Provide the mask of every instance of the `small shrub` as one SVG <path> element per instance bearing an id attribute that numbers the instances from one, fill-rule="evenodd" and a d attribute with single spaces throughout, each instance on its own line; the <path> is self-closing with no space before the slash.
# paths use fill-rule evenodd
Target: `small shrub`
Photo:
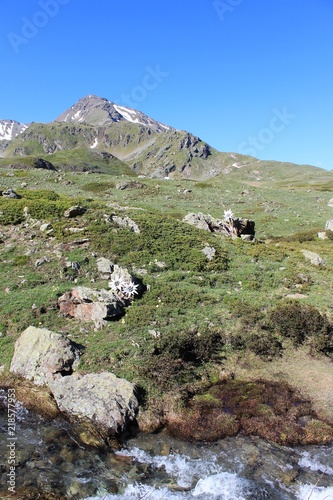
<path id="1" fill-rule="evenodd" d="M 23 266 L 30 262 L 30 257 L 25 255 L 19 255 L 15 256 L 13 263 L 16 266 Z"/>
<path id="2" fill-rule="evenodd" d="M 311 338 L 315 346 L 317 338 L 318 346 L 322 351 L 326 346 L 328 349 L 332 338 L 332 327 L 327 317 L 323 315 L 314 306 L 300 304 L 297 302 L 292 303 L 286 303 L 275 308 L 269 315 L 270 327 L 275 330 L 283 337 L 291 339 L 295 346 L 299 345 L 304 343 L 305 339 Z"/>

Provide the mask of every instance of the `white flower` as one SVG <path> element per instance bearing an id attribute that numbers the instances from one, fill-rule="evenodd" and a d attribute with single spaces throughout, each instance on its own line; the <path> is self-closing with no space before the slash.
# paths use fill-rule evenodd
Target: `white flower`
<path id="1" fill-rule="evenodd" d="M 126 284 L 123 278 L 121 277 L 115 277 L 109 282 L 109 286 L 112 291 L 116 293 L 121 292 L 123 288 L 124 285 Z"/>
<path id="2" fill-rule="evenodd" d="M 233 219 L 234 215 L 232 211 L 229 209 L 224 211 L 224 220 L 229 221 L 232 219 Z"/>
<path id="3" fill-rule="evenodd" d="M 139 285 L 132 282 L 128 283 L 124 283 L 122 287 L 122 291 L 124 294 L 126 296 L 130 298 L 130 297 L 134 297 L 135 294 L 138 294 L 137 287 L 138 289 Z"/>

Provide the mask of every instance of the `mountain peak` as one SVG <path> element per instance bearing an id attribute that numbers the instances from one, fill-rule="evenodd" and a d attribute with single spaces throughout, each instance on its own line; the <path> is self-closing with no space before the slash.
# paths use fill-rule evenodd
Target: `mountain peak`
<path id="1" fill-rule="evenodd" d="M 143 113 L 137 110 L 116 104 L 108 99 L 91 94 L 79 99 L 79 100 L 67 110 L 57 117 L 55 121 L 62 122 L 87 123 L 96 126 L 110 125 L 114 122 L 126 121 L 152 128 L 155 132 L 162 132 L 173 128 L 156 121 Z"/>
<path id="2" fill-rule="evenodd" d="M 0 120 L 0 140 L 11 140 L 18 136 L 21 133 L 29 126 L 18 122 L 14 120 L 4 119 L 5 120 Z"/>

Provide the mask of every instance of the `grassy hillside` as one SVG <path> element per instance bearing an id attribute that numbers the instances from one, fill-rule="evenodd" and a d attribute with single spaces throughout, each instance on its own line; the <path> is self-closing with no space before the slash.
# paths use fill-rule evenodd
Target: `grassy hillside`
<path id="1" fill-rule="evenodd" d="M 246 381 L 256 373 L 274 380 L 292 371 L 300 352 L 311 363 L 311 355 L 323 368 L 333 354 L 331 294 L 333 273 L 332 238 L 318 240 L 317 233 L 333 215 L 333 209 L 326 205 L 333 195 L 329 189 L 331 173 L 309 167 L 295 167 L 262 162 L 257 174 L 249 165 L 245 171 L 236 167 L 208 181 L 141 179 L 125 176 L 30 170 L 12 170 L 1 167 L 0 188 L 11 187 L 21 195 L 22 199 L 10 200 L 0 197 L 0 277 L 2 297 L 0 308 L 0 364 L 8 368 L 16 338 L 28 325 L 43 326 L 65 334 L 86 347 L 81 364 L 82 371 L 110 370 L 139 384 L 145 403 L 158 412 L 166 395 L 175 392 L 185 401 L 192 395 L 201 393 L 233 371 Z M 58 315 L 57 298 L 75 284 L 99 288 L 108 286 L 97 273 L 96 259 L 99 255 L 110 258 L 113 262 L 126 267 L 147 287 L 147 291 L 128 308 L 125 316 L 109 323 L 103 330 L 96 332 L 91 324 L 81 324 Z M 225 209 L 231 209 L 235 215 L 255 220 L 257 241 L 253 243 L 227 239 L 185 224 L 181 219 L 189 212 L 203 212 L 222 218 Z M 111 214 L 131 217 L 142 232 L 137 234 L 106 221 Z M 84 216 L 68 220 L 63 217 L 64 210 L 75 203 L 88 208 Z M 317 252 L 326 261 L 324 266 L 314 266 L 301 254 L 303 249 Z M 213 246 L 217 252 L 209 262 L 202 251 L 205 246 Z M 66 261 L 78 261 L 80 271 L 66 270 Z M 319 407 L 322 414 L 333 421 L 332 407 Z M 45 222 L 52 224 L 53 232 L 42 232 L 39 227 Z M 289 360 L 284 367 L 274 368 L 280 359 Z M 115 189 L 120 182 L 127 183 L 126 189 Z M 295 388 L 301 389 L 301 382 L 294 377 Z M 54 165 L 61 161 L 58 153 L 53 158 Z M 29 209 L 30 218 L 24 216 L 24 207 Z M 38 259 L 45 261 L 36 267 Z"/>

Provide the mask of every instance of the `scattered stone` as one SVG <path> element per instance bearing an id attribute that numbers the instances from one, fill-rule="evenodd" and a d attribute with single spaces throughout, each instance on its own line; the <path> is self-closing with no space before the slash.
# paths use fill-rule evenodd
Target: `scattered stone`
<path id="1" fill-rule="evenodd" d="M 66 228 L 66 231 L 73 233 L 77 233 L 84 232 L 85 230 L 85 228 Z"/>
<path id="2" fill-rule="evenodd" d="M 46 230 L 52 229 L 52 225 L 49 223 L 45 223 L 40 226 L 40 231 L 43 232 L 48 231 Z"/>
<path id="3" fill-rule="evenodd" d="M 37 259 L 34 265 L 36 266 L 34 267 L 39 267 L 43 265 L 48 262 L 49 262 L 49 259 L 48 258 L 44 256 L 43 258 Z"/>
<path id="4" fill-rule="evenodd" d="M 146 188 L 146 185 L 142 183 L 135 181 L 128 181 L 124 180 L 117 184 L 116 187 L 117 190 L 134 189 L 139 189 Z"/>
<path id="5" fill-rule="evenodd" d="M 65 375 L 70 375 L 77 366 L 79 360 L 80 352 L 77 345 L 73 343 L 64 336 L 43 328 L 37 328 L 30 326 L 19 337 L 15 344 L 15 348 L 14 355 L 11 362 L 10 371 L 32 381 L 37 385 L 41 385 L 48 384 L 56 379 Z"/>
<path id="6" fill-rule="evenodd" d="M 27 187 L 27 183 L 26 182 L 22 182 L 21 185 L 22 189 L 23 188 Z"/>
<path id="7" fill-rule="evenodd" d="M 331 207 L 333 207 L 333 198 L 331 198 L 328 202 L 328 206 Z"/>
<path id="8" fill-rule="evenodd" d="M 216 254 L 216 249 L 213 247 L 207 245 L 206 247 L 205 247 L 201 250 L 205 255 L 208 261 L 212 261 L 214 258 Z"/>
<path id="9" fill-rule="evenodd" d="M 130 217 L 125 217 L 123 218 L 115 215 L 111 215 L 109 219 L 109 220 L 115 224 L 119 227 L 128 229 L 133 232 L 138 234 L 140 233 L 140 229 L 136 222 L 129 218 Z"/>
<path id="10" fill-rule="evenodd" d="M 318 266 L 324 265 L 325 263 L 324 259 L 321 258 L 317 253 L 309 251 L 310 250 L 301 250 L 301 251 L 306 259 L 309 260 L 310 260 L 311 264 Z"/>
<path id="11" fill-rule="evenodd" d="M 78 206 L 73 206 L 66 210 L 64 214 L 64 217 L 68 218 L 72 218 L 83 215 L 86 211 L 86 208 L 76 205 Z"/>
<path id="12" fill-rule="evenodd" d="M 325 231 L 323 232 L 318 232 L 318 238 L 324 240 L 328 239 L 327 234 Z"/>

